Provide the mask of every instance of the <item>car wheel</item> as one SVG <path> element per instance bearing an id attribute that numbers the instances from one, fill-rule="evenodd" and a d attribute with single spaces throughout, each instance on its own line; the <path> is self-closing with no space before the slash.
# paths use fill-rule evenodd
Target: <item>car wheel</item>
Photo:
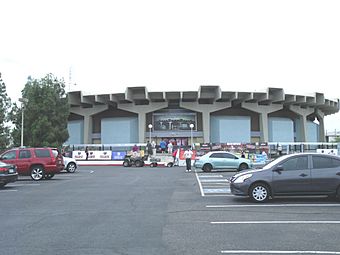
<path id="1" fill-rule="evenodd" d="M 76 167 L 77 168 L 75 163 L 74 162 L 70 162 L 67 166 L 66 170 L 68 171 L 66 172 L 73 173 L 76 171 Z"/>
<path id="2" fill-rule="evenodd" d="M 33 180 L 37 181 L 41 180 L 44 176 L 44 170 L 42 166 L 34 166 L 31 169 L 31 171 L 30 175 Z"/>
<path id="3" fill-rule="evenodd" d="M 143 166 L 143 162 L 140 160 L 136 160 L 135 162 L 135 166 L 138 167 L 142 167 Z"/>
<path id="4" fill-rule="evenodd" d="M 211 172 L 212 168 L 212 165 L 210 164 L 205 164 L 203 167 L 203 171 L 206 172 Z"/>
<path id="5" fill-rule="evenodd" d="M 253 201 L 258 202 L 264 202 L 268 200 L 269 198 L 270 193 L 269 189 L 267 185 L 263 183 L 256 183 L 252 185 L 250 189 L 249 195 Z"/>
<path id="6" fill-rule="evenodd" d="M 247 164 L 246 163 L 242 163 L 242 165 L 241 163 L 238 170 L 241 171 L 249 168 Z"/>
<path id="7" fill-rule="evenodd" d="M 5 188 L 3 187 L 7 184 L 3 183 L 0 183 L 0 189 Z"/>
<path id="8" fill-rule="evenodd" d="M 167 167 L 173 167 L 173 162 L 172 164 L 171 162 L 167 164 Z"/>
<path id="9" fill-rule="evenodd" d="M 130 167 L 130 165 L 129 160 L 128 162 L 127 160 L 123 162 L 123 166 L 126 167 Z"/>
<path id="10" fill-rule="evenodd" d="M 336 196 L 337 201 L 339 201 L 340 203 L 340 185 L 337 189 Z"/>
<path id="11" fill-rule="evenodd" d="M 54 174 L 50 173 L 46 174 L 45 174 L 44 178 L 47 180 L 52 179 L 54 176 Z"/>

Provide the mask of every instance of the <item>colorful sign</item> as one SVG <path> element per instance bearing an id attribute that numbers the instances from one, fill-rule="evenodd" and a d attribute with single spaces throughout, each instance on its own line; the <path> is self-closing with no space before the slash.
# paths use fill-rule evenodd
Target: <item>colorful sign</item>
<path id="1" fill-rule="evenodd" d="M 165 114 L 161 113 L 163 114 L 153 114 L 153 127 L 155 131 L 159 131 L 180 130 L 191 130 L 190 125 L 191 124 L 195 125 L 194 126 L 193 130 L 197 131 L 196 118 L 196 114 L 194 113 L 186 113 L 168 114 L 170 113 Z"/>
<path id="2" fill-rule="evenodd" d="M 125 157 L 127 153 L 125 152 L 118 152 L 114 151 L 113 153 L 112 151 L 112 160 L 124 160 Z"/>

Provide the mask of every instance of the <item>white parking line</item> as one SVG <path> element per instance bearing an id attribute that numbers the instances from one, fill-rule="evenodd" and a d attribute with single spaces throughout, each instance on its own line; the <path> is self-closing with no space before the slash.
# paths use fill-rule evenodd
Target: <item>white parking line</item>
<path id="1" fill-rule="evenodd" d="M 209 222 L 212 224 L 340 224 L 340 221 L 227 221 L 225 222 Z"/>
<path id="2" fill-rule="evenodd" d="M 220 183 L 218 182 L 223 183 L 229 183 L 229 180 L 227 179 L 207 179 L 201 180 L 201 179 L 199 180 L 203 183 Z"/>
<path id="3" fill-rule="evenodd" d="M 24 184 L 18 184 L 6 185 L 9 187 L 14 187 L 29 186 L 39 186 L 42 184 L 36 183 L 26 183 Z"/>
<path id="4" fill-rule="evenodd" d="M 207 189 L 204 187 L 203 189 L 205 193 L 228 193 L 228 194 L 230 193 L 230 189 L 226 188 L 222 189 L 223 188 L 218 189 L 214 188 L 216 189 Z"/>
<path id="5" fill-rule="evenodd" d="M 226 254 L 340 254 L 340 252 L 332 251 L 279 251 L 269 250 L 265 251 L 255 250 L 223 250 L 225 251 L 221 251 L 221 253 Z"/>
<path id="6" fill-rule="evenodd" d="M 205 195 L 203 191 L 202 185 L 199 179 L 197 172 L 195 172 L 195 174 L 197 181 L 198 182 L 201 194 L 202 197 L 206 196 Z"/>
<path id="7" fill-rule="evenodd" d="M 199 175 L 200 178 L 219 178 L 223 177 L 223 175 Z"/>
<path id="8" fill-rule="evenodd" d="M 340 204 L 279 204 L 267 205 L 263 205 L 249 204 L 247 205 L 208 205 L 205 207 L 210 208 L 234 208 L 251 207 L 340 207 Z"/>
<path id="9" fill-rule="evenodd" d="M 14 190 L 10 189 L 12 190 L 0 190 L 0 192 L 15 192 L 19 190 Z"/>

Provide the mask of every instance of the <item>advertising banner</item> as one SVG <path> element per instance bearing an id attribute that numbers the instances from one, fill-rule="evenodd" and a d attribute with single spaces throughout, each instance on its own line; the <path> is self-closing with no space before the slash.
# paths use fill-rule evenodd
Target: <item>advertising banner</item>
<path id="1" fill-rule="evenodd" d="M 89 151 L 88 158 L 88 160 L 111 160 L 112 158 L 111 151 Z M 85 151 L 73 151 L 73 158 L 77 160 L 86 160 L 86 155 Z"/>
<path id="2" fill-rule="evenodd" d="M 317 153 L 329 154 L 334 155 L 338 155 L 338 150 L 336 149 L 317 149 Z"/>
<path id="3" fill-rule="evenodd" d="M 123 152 L 124 151 L 118 152 L 114 151 L 113 153 L 112 151 L 112 160 L 124 160 L 125 157 L 127 153 L 125 151 Z"/>
<path id="4" fill-rule="evenodd" d="M 191 130 L 190 128 L 190 124 L 194 124 L 194 128 L 195 132 L 197 128 L 196 121 L 196 114 L 194 113 L 183 113 L 173 114 L 166 113 L 162 114 L 153 114 L 153 121 L 154 125 L 153 126 L 155 131 L 161 131 L 182 130 Z"/>

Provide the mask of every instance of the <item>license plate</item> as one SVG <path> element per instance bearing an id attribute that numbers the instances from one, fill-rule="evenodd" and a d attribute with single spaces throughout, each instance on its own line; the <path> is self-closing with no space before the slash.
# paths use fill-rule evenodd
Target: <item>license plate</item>
<path id="1" fill-rule="evenodd" d="M 14 169 L 9 169 L 9 172 L 10 174 L 15 172 Z"/>

